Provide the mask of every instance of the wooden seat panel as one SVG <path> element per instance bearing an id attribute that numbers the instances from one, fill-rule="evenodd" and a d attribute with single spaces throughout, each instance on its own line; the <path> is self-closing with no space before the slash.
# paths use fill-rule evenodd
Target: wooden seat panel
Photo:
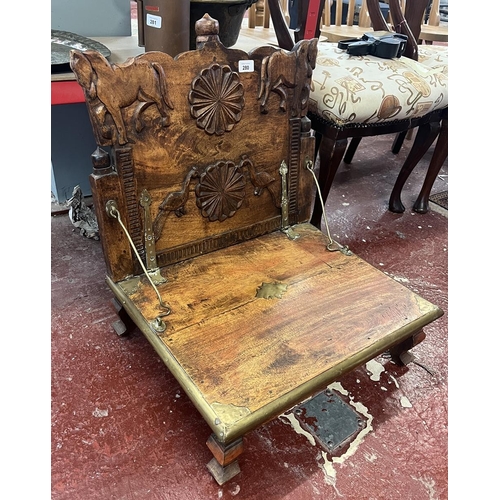
<path id="1" fill-rule="evenodd" d="M 202 407 L 202 414 L 221 441 L 231 441 L 296 404 L 347 372 L 404 340 L 441 315 L 442 311 L 356 256 L 326 250 L 326 237 L 310 223 L 293 226 L 299 238 L 291 241 L 284 233 L 276 232 L 168 267 L 164 272 L 167 282 L 158 289 L 173 311 L 165 320 L 167 327 L 154 344 L 159 353 L 171 358 L 178 366 L 189 397 Z M 154 291 L 144 277 L 134 293 L 128 297 L 129 308 L 142 314 L 145 324 L 150 324 L 158 313 Z M 270 292 L 278 295 L 267 298 L 256 296 L 264 284 L 280 284 Z"/>

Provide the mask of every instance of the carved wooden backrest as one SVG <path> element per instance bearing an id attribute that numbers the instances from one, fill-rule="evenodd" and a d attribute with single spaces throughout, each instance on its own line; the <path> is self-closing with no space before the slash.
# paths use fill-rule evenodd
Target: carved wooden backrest
<path id="1" fill-rule="evenodd" d="M 92 156 L 93 166 L 91 185 L 108 274 L 114 282 L 142 272 L 130 239 L 147 269 L 165 266 L 300 222 L 309 221 L 314 193 L 314 178 L 305 166 L 314 155 L 314 142 L 306 115 L 312 71 L 315 65 L 317 39 L 302 41 L 289 52 L 268 46 L 255 49 L 249 53 L 225 48 L 219 43 L 217 22 L 206 15 L 196 24 L 198 49 L 172 57 L 166 53 L 148 52 L 119 64 L 111 64 L 97 52 L 71 51 L 71 67 L 83 89 L 96 141 L 99 146 Z M 120 228 L 118 217 L 126 229 Z"/>

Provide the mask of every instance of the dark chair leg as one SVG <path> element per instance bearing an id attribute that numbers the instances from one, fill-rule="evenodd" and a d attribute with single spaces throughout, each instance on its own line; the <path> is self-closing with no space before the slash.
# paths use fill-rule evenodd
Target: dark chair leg
<path id="1" fill-rule="evenodd" d="M 344 162 L 348 164 L 350 164 L 351 163 L 355 153 L 361 141 L 361 137 L 354 137 L 356 138 L 352 138 L 350 142 L 346 152 L 344 156 Z"/>
<path id="2" fill-rule="evenodd" d="M 347 139 L 336 140 L 338 132 L 336 130 L 330 135 L 323 135 L 319 149 L 319 160 L 320 162 L 318 182 L 320 186 L 321 197 L 325 205 L 335 176 L 345 152 L 347 144 Z M 311 224 L 320 229 L 323 212 L 319 194 L 317 194 L 311 220 Z"/>
<path id="3" fill-rule="evenodd" d="M 320 145 L 322 139 L 322 135 L 320 132 L 316 131 L 314 131 L 315 139 L 315 149 L 314 158 L 317 158 Z"/>
<path id="4" fill-rule="evenodd" d="M 403 131 L 405 132 L 400 132 L 395 138 L 393 142 L 392 149 L 391 148 L 392 153 L 397 154 L 398 154 L 403 144 L 405 139 L 408 132 L 409 131 Z"/>
<path id="5" fill-rule="evenodd" d="M 419 126 L 413 145 L 400 171 L 392 191 L 389 202 L 389 211 L 396 213 L 403 213 L 405 208 L 401 200 L 401 193 L 405 183 L 414 168 L 421 159 L 432 144 L 439 132 L 440 128 L 439 122 L 431 122 L 424 125 Z"/>
<path id="6" fill-rule="evenodd" d="M 418 213 L 427 213 L 429 206 L 429 198 L 432 187 L 441 168 L 448 155 L 448 119 L 447 112 L 442 121 L 441 128 L 435 147 L 422 188 L 413 206 L 413 210 Z"/>

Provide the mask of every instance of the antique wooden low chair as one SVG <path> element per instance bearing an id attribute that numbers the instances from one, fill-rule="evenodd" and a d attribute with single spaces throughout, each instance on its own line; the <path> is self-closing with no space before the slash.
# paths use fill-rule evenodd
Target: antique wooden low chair
<path id="1" fill-rule="evenodd" d="M 323 203 L 328 196 L 333 180 L 342 160 L 349 164 L 361 138 L 386 134 L 397 134 L 400 140 L 408 130 L 419 128 L 389 199 L 389 209 L 394 212 L 403 212 L 405 208 L 401 200 L 401 191 L 408 176 L 432 144 L 440 132 L 442 125 L 447 123 L 448 87 L 447 64 L 434 63 L 430 59 L 425 64 L 418 61 L 418 35 L 427 0 L 408 0 L 404 16 L 401 9 L 400 0 L 389 0 L 391 16 L 398 30 L 409 36 L 403 58 L 383 59 L 374 55 L 352 56 L 337 47 L 337 43 L 325 42 L 318 43 L 318 54 L 311 87 L 308 116 L 318 139 L 319 165 L 319 176 Z M 299 23 L 292 35 L 287 25 L 278 0 L 268 0 L 273 25 L 280 47 L 289 50 L 297 40 L 319 36 L 325 0 L 299 0 Z M 415 211 L 425 213 L 428 208 L 428 199 L 433 181 L 432 177 L 439 169 L 447 155 L 447 130 L 440 143 L 440 150 L 433 159 L 433 164 L 413 207 Z M 390 30 L 381 12 L 378 0 L 366 0 L 374 30 Z M 312 218 L 313 224 L 319 226 L 321 222 L 322 204 L 318 196 Z M 401 144 L 399 139 L 392 150 L 396 153 Z"/>
<path id="2" fill-rule="evenodd" d="M 330 41 L 335 42 L 342 40 L 353 38 L 361 38 L 365 32 L 373 31 L 371 25 L 371 21 L 367 12 L 366 0 L 362 0 L 359 10 L 359 17 L 357 22 L 355 22 L 356 0 L 348 0 L 347 5 L 340 0 L 335 3 L 335 14 L 333 20 L 330 13 L 333 9 L 332 1 L 326 0 L 322 16 L 321 35 L 325 37 Z M 347 7 L 347 13 L 343 13 Z"/>
<path id="3" fill-rule="evenodd" d="M 84 92 L 97 146 L 92 158 L 91 186 L 106 267 L 106 280 L 119 307 L 115 330 L 120 336 L 138 327 L 187 394 L 212 431 L 207 443 L 214 456 L 207 467 L 220 485 L 239 472 L 238 457 L 243 449 L 243 436 L 325 388 L 344 374 L 388 350 L 400 364 L 408 362 L 409 349 L 425 338 L 422 328 L 442 315 L 443 311 L 370 265 L 309 223 L 316 187 L 312 164 L 314 141 L 306 115 L 311 75 L 315 64 L 317 39 L 301 41 L 288 52 L 266 45 L 248 53 L 223 47 L 218 38 L 218 22 L 206 15 L 196 23 L 197 49 L 172 56 L 159 52 L 147 52 L 120 64 L 111 64 L 97 52 L 71 51 L 71 66 Z"/>

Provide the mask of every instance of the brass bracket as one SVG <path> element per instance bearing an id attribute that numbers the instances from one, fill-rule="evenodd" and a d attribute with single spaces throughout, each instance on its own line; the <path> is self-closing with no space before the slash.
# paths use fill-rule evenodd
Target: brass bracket
<path id="1" fill-rule="evenodd" d="M 328 222 L 325 211 L 325 207 L 324 202 L 321 195 L 321 189 L 313 169 L 313 163 L 311 159 L 307 159 L 305 165 L 306 168 L 312 175 L 316 184 L 317 190 L 317 194 L 319 198 L 322 208 L 322 212 L 323 216 L 328 239 L 329 240 L 326 246 L 326 249 L 331 252 L 339 251 L 343 254 L 350 257 L 353 253 L 349 250 L 348 246 L 343 246 L 338 243 L 331 238 Z"/>
<path id="2" fill-rule="evenodd" d="M 157 316 L 150 324 L 151 328 L 158 334 L 163 333 L 166 329 L 166 323 L 162 320 L 160 316 Z"/>
<path id="3" fill-rule="evenodd" d="M 108 200 L 106 203 L 105 208 L 106 214 L 111 218 L 118 218 L 118 209 L 117 204 L 115 200 Z"/>
<path id="4" fill-rule="evenodd" d="M 144 210 L 144 243 L 146 251 L 146 266 L 149 274 L 155 285 L 161 284 L 167 281 L 161 274 L 157 264 L 155 245 L 155 238 L 153 230 L 153 224 L 150 209 L 152 199 L 148 191 L 144 189 L 141 194 L 141 197 L 139 201 Z"/>
<path id="5" fill-rule="evenodd" d="M 121 219 L 120 213 L 114 200 L 107 200 L 105 208 L 108 216 L 117 219 L 117 220 L 128 239 L 138 261 L 141 266 L 145 276 L 148 280 L 156 293 L 160 306 L 165 312 L 157 316 L 153 327 L 157 332 L 161 332 L 164 324 L 161 318 L 170 314 L 171 310 L 169 306 L 163 302 L 163 300 L 155 284 L 166 282 L 166 280 L 162 277 L 158 268 L 154 269 L 148 271 L 144 265 L 137 249 L 126 227 Z M 133 290 L 137 289 L 137 286 L 130 285 L 130 289 Z M 156 283 L 153 280 L 152 275 L 157 281 Z M 141 277 L 137 277 L 138 281 Z"/>
<path id="6" fill-rule="evenodd" d="M 343 254 L 347 256 L 351 256 L 353 255 L 352 252 L 347 245 L 343 245 L 343 246 L 337 243 L 335 244 L 337 244 L 339 248 L 337 249 L 333 249 L 333 250 L 328 247 L 328 248 L 330 251 L 334 251 L 338 250 L 339 251 Z"/>
<path id="7" fill-rule="evenodd" d="M 118 283 L 119 285 L 127 295 L 131 295 L 135 293 L 137 291 L 139 283 L 140 283 L 140 277 L 138 276 L 133 276 L 129 278 Z"/>
<path id="8" fill-rule="evenodd" d="M 166 283 L 167 279 L 161 275 L 161 271 L 157 265 L 153 229 L 152 221 L 149 208 L 151 202 L 151 198 L 147 190 L 143 190 L 140 201 L 141 206 L 144 208 L 144 239 L 146 251 L 146 263 L 147 273 L 151 280 L 156 285 Z M 105 206 L 105 210 L 107 215 L 112 218 L 119 219 L 119 212 L 117 204 L 115 200 L 108 200 Z"/>
<path id="9" fill-rule="evenodd" d="M 289 215 L 288 210 L 289 206 L 288 189 L 287 178 L 288 168 L 286 162 L 283 160 L 280 165 L 279 172 L 282 178 L 281 187 L 281 210 L 282 214 L 281 219 L 281 231 L 285 233 L 289 239 L 294 240 L 300 236 L 294 232 L 289 223 Z"/>

